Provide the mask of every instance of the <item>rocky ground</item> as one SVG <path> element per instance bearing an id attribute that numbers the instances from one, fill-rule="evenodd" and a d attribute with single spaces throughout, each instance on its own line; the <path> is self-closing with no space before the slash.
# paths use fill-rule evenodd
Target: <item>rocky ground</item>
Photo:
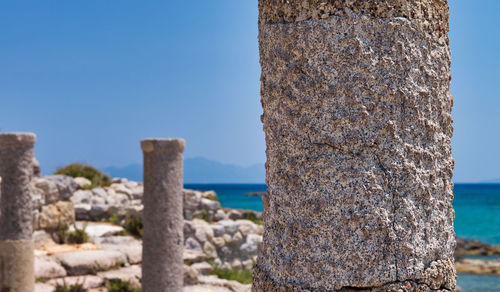
<path id="1" fill-rule="evenodd" d="M 139 227 L 143 207 L 142 203 L 143 187 L 141 183 L 129 181 L 125 179 L 115 179 L 109 187 L 91 189 L 89 180 L 57 175 L 33 179 L 33 198 L 34 202 L 33 219 L 36 229 L 34 233 L 35 247 L 36 292 L 53 291 L 58 284 L 83 283 L 84 288 L 90 291 L 107 291 L 106 286 L 112 281 L 120 279 L 139 289 L 141 277 L 141 256 L 142 244 Z M 251 291 L 251 285 L 218 278 L 212 274 L 215 269 L 250 271 L 256 260 L 263 233 L 262 214 L 257 212 L 222 208 L 215 192 L 204 192 L 192 190 L 184 190 L 184 233 L 185 237 L 184 268 L 184 291 Z M 500 274 L 500 260 L 488 261 L 461 257 L 472 255 L 491 255 L 500 254 L 500 248 L 475 241 L 459 240 L 457 246 L 457 268 L 458 272 Z M 84 229 L 89 241 L 82 244 L 67 244 L 67 235 Z"/>

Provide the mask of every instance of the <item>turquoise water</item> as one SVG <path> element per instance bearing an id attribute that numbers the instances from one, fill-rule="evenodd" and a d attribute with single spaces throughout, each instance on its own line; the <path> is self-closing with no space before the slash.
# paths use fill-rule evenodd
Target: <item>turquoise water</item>
<path id="1" fill-rule="evenodd" d="M 492 244 L 500 245 L 500 184 L 456 184 L 454 189 L 455 231 L 458 237 L 473 239 L 478 239 L 484 242 Z"/>
<path id="2" fill-rule="evenodd" d="M 500 276 L 490 275 L 484 275 L 462 274 L 458 274 L 457 285 L 461 287 L 464 292 L 475 292 L 479 291 L 484 292 L 496 292 L 500 291 Z"/>
<path id="3" fill-rule="evenodd" d="M 458 237 L 470 239 L 477 239 L 492 244 L 500 245 L 500 184 L 455 184 L 454 192 L 455 224 L 455 231 Z M 201 190 L 214 190 L 217 194 L 221 202 L 223 207 L 239 209 L 251 209 L 257 211 L 263 211 L 262 200 L 260 197 L 252 197 L 244 196 L 245 193 L 254 192 L 265 192 L 267 188 L 265 184 L 235 184 L 197 185 L 192 184 L 184 186 L 187 188 Z M 459 274 L 457 283 L 465 292 L 482 291 L 500 291 L 500 276 L 484 275 Z"/>

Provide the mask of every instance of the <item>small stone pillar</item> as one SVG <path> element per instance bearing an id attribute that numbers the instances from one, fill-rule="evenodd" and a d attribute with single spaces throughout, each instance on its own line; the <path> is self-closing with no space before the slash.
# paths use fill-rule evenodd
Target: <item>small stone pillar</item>
<path id="1" fill-rule="evenodd" d="M 149 292 L 177 292 L 183 290 L 183 227 L 184 223 L 183 214 L 183 199 L 182 195 L 183 183 L 183 152 L 186 142 L 182 139 L 146 139 L 141 142 L 144 158 L 144 178 L 143 247 L 142 270 L 142 291 Z"/>
<path id="2" fill-rule="evenodd" d="M 453 212 L 451 139 L 453 131 L 451 112 L 453 101 L 450 91 L 450 52 L 448 44 L 448 0 L 329 0 L 259 0 L 259 47 L 262 72 L 261 77 L 262 120 L 266 139 L 266 181 L 268 188 L 264 220 L 265 230 L 259 256 L 254 272 L 253 291 L 343 291 L 357 288 L 369 291 L 446 291 L 455 289 Z"/>
<path id="3" fill-rule="evenodd" d="M 30 292 L 34 291 L 34 246 L 32 238 L 32 200 L 29 186 L 31 181 L 33 170 L 32 166 L 33 160 L 33 151 L 36 135 L 29 133 L 9 133 L 0 135 L 0 175 L 1 179 L 0 204 L 0 291 L 7 291 L 12 292 L 23 291 Z"/>

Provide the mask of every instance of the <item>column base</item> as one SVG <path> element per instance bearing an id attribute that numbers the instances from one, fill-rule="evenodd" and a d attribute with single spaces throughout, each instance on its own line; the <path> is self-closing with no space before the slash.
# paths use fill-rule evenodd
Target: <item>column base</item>
<path id="1" fill-rule="evenodd" d="M 432 288 L 428 285 L 411 280 L 388 283 L 384 285 L 376 287 L 343 287 L 337 290 L 331 290 L 319 287 L 303 287 L 293 284 L 285 284 L 274 282 L 268 274 L 257 266 L 255 266 L 253 273 L 253 281 L 252 292 L 307 292 L 317 291 L 346 292 L 418 292 L 439 291 L 443 292 L 450 291 L 455 291 L 455 289 L 450 289 L 442 287 L 435 289 Z"/>
<path id="2" fill-rule="evenodd" d="M 34 269 L 34 245 L 32 239 L 28 240 L 8 240 L 0 241 L 0 291 L 13 292 L 30 292 L 34 291 L 34 284 L 35 280 Z"/>

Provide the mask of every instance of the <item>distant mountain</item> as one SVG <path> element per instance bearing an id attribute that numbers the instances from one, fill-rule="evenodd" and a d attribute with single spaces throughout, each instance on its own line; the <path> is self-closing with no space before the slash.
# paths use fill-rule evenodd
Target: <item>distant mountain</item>
<path id="1" fill-rule="evenodd" d="M 221 163 L 203 158 L 188 158 L 184 160 L 184 183 L 265 183 L 265 169 L 263 164 L 258 164 L 247 167 L 243 167 L 235 165 Z M 137 181 L 142 181 L 143 177 L 142 164 L 133 164 L 122 167 L 108 167 L 101 169 L 104 172 L 113 177 L 122 177 Z"/>

